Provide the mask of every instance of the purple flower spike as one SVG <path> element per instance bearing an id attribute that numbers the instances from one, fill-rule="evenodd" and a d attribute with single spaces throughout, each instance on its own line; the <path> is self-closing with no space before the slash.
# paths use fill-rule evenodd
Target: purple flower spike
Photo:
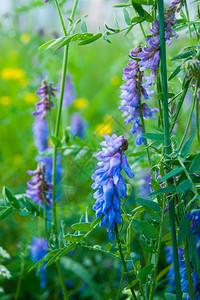
<path id="1" fill-rule="evenodd" d="M 51 183 L 47 183 L 45 176 L 45 169 L 41 163 L 39 163 L 36 170 L 34 171 L 27 171 L 28 175 L 33 175 L 32 180 L 27 182 L 28 189 L 26 191 L 26 195 L 27 197 L 32 199 L 32 201 L 39 205 L 40 205 L 44 206 L 45 200 L 46 202 L 46 203 L 50 205 L 51 203 L 50 194 L 51 196 L 51 190 L 52 186 Z"/>
<path id="2" fill-rule="evenodd" d="M 109 234 L 109 239 L 112 240 L 116 237 L 112 232 L 115 228 L 115 224 L 121 224 L 120 198 L 126 198 L 126 185 L 124 180 L 120 173 L 121 173 L 122 168 L 130 178 L 135 177 L 129 165 L 126 157 L 124 152 L 128 147 L 128 141 L 122 136 L 117 137 L 114 133 L 112 136 L 106 135 L 103 135 L 104 141 L 100 143 L 103 146 L 102 151 L 96 154 L 96 158 L 99 160 L 98 167 L 92 176 L 94 182 L 91 189 L 98 189 L 93 195 L 96 201 L 92 209 L 96 211 L 96 218 L 103 217 L 100 223 L 100 227 L 107 225 L 107 231 Z"/>
<path id="3" fill-rule="evenodd" d="M 133 122 L 132 129 L 129 131 L 133 134 L 137 133 L 136 146 L 140 146 L 143 142 L 144 145 L 145 141 L 141 135 L 143 132 L 142 126 L 140 124 L 140 120 L 141 116 L 140 113 L 139 100 L 139 96 L 141 97 L 140 101 L 142 102 L 142 99 L 150 100 L 152 95 L 153 91 L 150 91 L 151 84 L 148 82 L 143 83 L 146 78 L 142 69 L 139 65 L 140 62 L 138 60 L 139 55 L 142 54 L 142 50 L 140 46 L 138 46 L 130 52 L 131 57 L 128 64 L 128 68 L 124 68 L 123 79 L 128 81 L 120 87 L 122 92 L 120 97 L 122 100 L 119 109 L 123 111 L 122 116 L 125 117 L 124 124 L 127 125 Z M 158 109 L 154 109 L 150 110 L 147 104 L 143 102 L 142 106 L 143 116 L 146 120 L 149 118 L 156 119 L 155 113 L 159 111 Z"/>
<path id="4" fill-rule="evenodd" d="M 51 110 L 54 106 L 53 100 L 52 102 L 51 100 L 51 96 L 55 97 L 56 88 L 53 88 L 53 82 L 52 82 L 48 85 L 46 81 L 47 80 L 43 80 L 41 84 L 42 84 L 41 87 L 39 87 L 37 92 L 36 93 L 39 97 L 42 100 L 37 103 L 36 104 L 36 111 L 34 112 L 33 113 L 34 116 L 38 116 L 42 119 L 45 119 L 47 112 Z"/>
<path id="5" fill-rule="evenodd" d="M 160 59 L 160 44 L 159 27 L 159 23 L 158 19 L 156 19 L 153 24 L 151 29 L 149 31 L 152 36 L 146 39 L 147 43 L 147 46 L 143 47 L 141 52 L 137 55 L 142 60 L 138 63 L 141 67 L 141 71 L 145 71 L 146 70 L 151 69 L 151 75 L 148 79 L 148 84 L 154 84 L 156 73 L 156 71 L 158 67 Z M 165 18 L 165 37 L 167 45 L 171 45 L 172 41 L 170 38 L 172 35 L 174 38 L 178 38 L 178 36 L 175 31 L 174 32 L 173 26 L 177 24 L 176 20 L 175 19 L 175 13 L 179 11 L 182 5 L 182 0 L 176 0 L 172 2 L 172 3 L 165 12 L 164 16 Z"/>

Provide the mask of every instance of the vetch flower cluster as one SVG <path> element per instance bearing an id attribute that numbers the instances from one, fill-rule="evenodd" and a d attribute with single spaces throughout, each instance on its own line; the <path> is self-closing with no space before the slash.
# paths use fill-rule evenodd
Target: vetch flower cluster
<path id="1" fill-rule="evenodd" d="M 151 74 L 149 78 L 145 78 L 147 79 L 147 84 L 154 84 L 156 73 L 157 68 L 160 60 L 160 44 L 159 27 L 159 23 L 158 19 L 155 19 L 151 29 L 149 31 L 152 36 L 153 37 L 149 37 L 145 40 L 147 41 L 147 46 L 142 48 L 142 50 L 138 55 L 138 57 L 142 60 L 138 63 L 141 67 L 141 71 L 145 71 L 146 70 L 151 69 Z M 176 0 L 172 2 L 172 3 L 165 12 L 164 16 L 165 18 L 165 37 L 167 45 L 171 45 L 172 41 L 171 42 L 170 36 L 173 36 L 174 38 L 178 38 L 178 36 L 174 30 L 173 27 L 178 23 L 175 19 L 175 13 L 179 11 L 182 5 L 182 0 Z"/>
<path id="2" fill-rule="evenodd" d="M 138 46 L 132 50 L 130 54 L 131 58 L 129 60 L 128 67 L 124 68 L 123 80 L 128 81 L 120 87 L 121 91 L 121 95 L 120 97 L 122 100 L 119 109 L 124 111 L 122 116 L 126 118 L 124 122 L 126 126 L 133 121 L 132 127 L 130 131 L 133 134 L 137 133 L 136 146 L 140 146 L 143 142 L 144 145 L 144 138 L 140 135 L 144 132 L 141 123 L 140 125 L 141 114 L 141 110 L 144 119 L 148 120 L 148 118 L 156 119 L 155 113 L 159 111 L 157 108 L 151 109 L 149 107 L 146 103 L 141 103 L 143 97 L 146 101 L 147 100 L 151 99 L 152 91 L 150 91 L 150 86 L 144 83 L 145 78 L 144 76 L 144 72 L 140 70 L 139 62 L 138 57 L 142 50 L 140 46 Z"/>
<path id="3" fill-rule="evenodd" d="M 33 113 L 34 116 L 38 116 L 42 119 L 44 119 L 46 116 L 47 112 L 51 110 L 54 106 L 54 104 L 52 100 L 51 101 L 51 96 L 55 97 L 55 95 L 56 89 L 52 87 L 54 83 L 52 82 L 49 84 L 47 84 L 46 80 L 43 80 L 41 84 L 41 87 L 39 87 L 37 92 L 36 93 L 39 97 L 41 100 L 37 103 L 36 104 L 36 111 L 34 112 Z"/>
<path id="4" fill-rule="evenodd" d="M 34 171 L 30 171 L 32 170 L 27 171 L 28 175 L 33 175 L 32 180 L 27 182 L 28 189 L 26 191 L 26 195 L 27 197 L 32 199 L 32 201 L 39 205 L 40 205 L 44 206 L 45 202 L 50 205 L 51 203 L 51 196 L 50 198 L 52 186 L 51 183 L 47 183 L 45 176 L 45 170 L 44 166 L 40 163 L 38 163 L 37 169 Z"/>
<path id="5" fill-rule="evenodd" d="M 92 185 L 92 189 L 98 189 L 93 195 L 96 201 L 93 208 L 96 212 L 96 218 L 103 217 L 100 223 L 100 227 L 107 225 L 107 231 L 109 234 L 109 239 L 113 240 L 115 236 L 112 232 L 115 228 L 115 224 L 121 224 L 120 202 L 120 198 L 126 198 L 126 184 L 121 174 L 120 175 L 122 168 L 131 179 L 135 176 L 131 170 L 124 152 L 128 147 L 128 141 L 122 136 L 116 137 L 118 136 L 114 134 L 111 136 L 105 134 L 103 135 L 104 141 L 100 143 L 103 147 L 101 152 L 97 153 L 95 157 L 99 160 L 97 169 L 92 176 L 94 182 Z"/>
<path id="6" fill-rule="evenodd" d="M 51 156 L 37 156 L 36 159 L 36 161 L 42 163 L 42 164 L 44 167 L 45 173 L 45 177 L 47 184 L 49 184 L 51 187 L 52 181 L 52 175 L 53 161 L 53 157 Z M 57 154 L 56 165 L 56 185 L 60 185 L 59 184 L 61 181 L 62 170 L 61 159 L 61 154 L 59 153 Z M 56 193 L 56 200 L 58 201 L 60 198 L 60 187 L 58 187 Z M 49 194 L 49 198 L 51 204 L 52 202 L 52 192 L 50 189 Z"/>

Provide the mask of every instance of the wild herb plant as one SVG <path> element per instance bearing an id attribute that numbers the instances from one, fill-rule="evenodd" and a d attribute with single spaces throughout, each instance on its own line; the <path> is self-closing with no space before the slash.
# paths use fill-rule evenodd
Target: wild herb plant
<path id="1" fill-rule="evenodd" d="M 1 206 L 0 219 L 4 219 L 16 209 L 23 216 L 32 214 L 44 220 L 44 236 L 33 239 L 30 248 L 32 259 L 35 263 L 30 270 L 36 269 L 41 279 L 41 287 L 46 288 L 46 274 L 51 264 L 56 264 L 63 299 L 70 299 L 62 264 L 74 250 L 80 248 L 84 250 L 98 252 L 109 256 L 114 260 L 121 261 L 122 266 L 118 288 L 112 292 L 112 299 L 200 299 L 200 216 L 199 212 L 200 164 L 200 153 L 192 151 L 194 143 L 200 143 L 199 114 L 200 90 L 199 5 L 198 1 L 194 1 L 197 8 L 196 19 L 191 22 L 187 0 L 175 0 L 165 7 L 163 0 L 136 0 L 114 6 L 123 10 L 126 27 L 121 29 L 116 21 L 116 29 L 106 24 L 102 33 L 100 27 L 96 34 L 87 31 L 86 16 L 76 19 L 76 14 L 79 0 L 75 0 L 66 28 L 61 5 L 55 0 L 55 5 L 62 28 L 63 36 L 47 42 L 41 46 L 39 51 L 55 51 L 56 56 L 63 47 L 64 52 L 61 83 L 58 91 L 45 78 L 37 92 L 40 99 L 33 114 L 35 118 L 33 129 L 36 147 L 39 155 L 34 159 L 38 164 L 35 171 L 27 171 L 31 176 L 26 193 L 14 196 L 7 187 L 3 187 L 3 197 Z M 128 66 L 123 69 L 123 79 L 125 83 L 121 87 L 121 105 L 116 98 L 116 108 L 122 111 L 125 126 L 131 125 L 130 134 L 121 130 L 120 134 L 103 134 L 103 141 L 90 137 L 84 140 L 84 123 L 78 115 L 74 115 L 69 128 L 69 119 L 64 126 L 61 121 L 63 111 L 68 109 L 75 95 L 67 70 L 70 58 L 70 45 L 75 42 L 79 46 L 85 46 L 103 37 L 107 48 L 112 41 L 112 36 L 121 33 L 128 35 L 137 24 L 140 28 L 143 38 L 140 45 L 136 45 L 133 39 L 133 48 L 127 56 Z M 80 159 L 86 155 L 94 155 L 97 160 L 92 177 L 93 183 L 91 188 L 95 190 L 91 206 L 96 213 L 96 217 L 88 214 L 77 223 L 71 225 L 73 233 L 66 231 L 58 215 L 59 201 L 62 196 L 58 187 L 62 171 L 61 157 L 65 158 L 73 153 Z M 146 180 L 143 189 L 144 196 L 135 199 L 134 207 L 131 211 L 127 208 L 126 201 L 131 192 L 129 187 L 136 185 L 133 166 L 141 165 Z M 173 72 L 169 75 L 167 71 L 167 48 L 178 43 L 178 34 L 183 34 L 188 37 L 185 48 L 170 59 L 173 64 Z M 100 226 L 105 234 L 104 225 L 108 233 L 103 236 L 105 240 L 112 240 L 106 246 L 94 245 L 89 238 Z M 193 95 L 189 105 L 189 115 L 182 114 L 183 104 L 189 91 Z M 180 118 L 184 118 L 185 126 L 181 140 L 177 140 L 176 133 Z M 168 266 L 162 271 L 159 267 L 161 253 L 165 246 Z M 93 287 L 93 299 L 105 299 L 104 290 Z M 20 275 L 14 299 L 20 299 L 20 289 L 22 278 Z M 149 118 L 153 119 L 155 130 L 151 133 L 146 122 Z M 181 83 L 181 89 L 174 94 L 172 81 Z M 149 108 L 149 101 L 153 98 L 156 102 L 156 107 Z M 68 265 L 72 269 L 77 266 L 75 261 Z M 191 125 L 196 114 L 195 129 Z M 54 100 L 59 94 L 59 101 Z M 47 142 L 50 136 L 51 145 Z M 168 287 L 164 288 L 164 284 L 168 283 Z"/>

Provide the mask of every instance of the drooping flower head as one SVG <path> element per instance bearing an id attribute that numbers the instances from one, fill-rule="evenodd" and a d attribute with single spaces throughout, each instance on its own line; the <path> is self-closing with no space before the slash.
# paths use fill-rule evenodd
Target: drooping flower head
<path id="1" fill-rule="evenodd" d="M 145 71 L 146 70 L 151 69 L 151 75 L 147 80 L 147 84 L 154 84 L 156 73 L 157 68 L 160 60 L 160 45 L 159 26 L 159 22 L 157 18 L 153 23 L 152 27 L 149 31 L 152 36 L 153 37 L 149 37 L 145 40 L 147 41 L 147 46 L 143 47 L 141 52 L 137 55 L 142 60 L 138 63 L 141 67 L 141 71 Z M 173 28 L 177 23 L 175 19 L 175 14 L 177 10 L 178 13 L 182 5 L 183 0 L 176 0 L 172 2 L 172 4 L 166 10 L 164 14 L 165 20 L 165 37 L 167 45 L 171 45 L 172 42 L 170 37 L 173 36 L 174 38 L 178 38 L 178 36 L 174 30 Z"/>
<path id="2" fill-rule="evenodd" d="M 42 163 L 45 169 L 45 178 L 48 185 L 51 186 L 52 182 L 52 175 L 53 161 L 53 157 L 51 156 L 37 156 L 36 159 L 36 161 Z M 61 158 L 61 154 L 59 153 L 57 154 L 56 165 L 56 184 L 58 187 L 56 193 L 56 200 L 58 201 L 60 198 L 60 190 L 59 185 L 61 181 L 62 171 Z M 51 204 L 52 202 L 52 191 L 50 188 L 48 195 L 50 202 Z"/>
<path id="3" fill-rule="evenodd" d="M 70 128 L 70 132 L 73 137 L 74 135 L 80 138 L 83 138 L 84 135 L 85 123 L 80 114 L 78 113 L 74 113 L 71 115 Z"/>
<path id="4" fill-rule="evenodd" d="M 109 239 L 113 240 L 115 236 L 112 232 L 115 228 L 115 223 L 121 224 L 120 202 L 120 198 L 126 198 L 126 184 L 121 174 L 122 167 L 126 173 L 131 179 L 134 175 L 130 168 L 126 157 L 124 152 L 128 147 L 128 141 L 122 136 L 116 137 L 118 136 L 114 134 L 111 136 L 105 134 L 103 135 L 104 141 L 100 143 L 103 147 L 102 150 L 94 156 L 101 162 L 98 162 L 98 167 L 92 176 L 94 182 L 92 185 L 92 189 L 98 189 L 93 195 L 96 201 L 93 208 L 96 212 L 96 218 L 103 217 L 100 223 L 100 227 L 107 225 L 107 232 L 109 232 Z"/>
<path id="5" fill-rule="evenodd" d="M 121 95 L 120 97 L 122 100 L 119 109 L 124 111 L 122 116 L 127 118 L 124 120 L 125 126 L 133 122 L 132 127 L 130 131 L 133 134 L 137 133 L 136 146 L 138 146 L 145 142 L 143 136 L 142 138 L 143 129 L 140 123 L 141 115 L 140 108 L 140 104 L 144 119 L 148 120 L 148 118 L 156 119 L 155 113 L 159 111 L 157 108 L 152 109 L 152 111 L 146 103 L 141 103 L 143 99 L 146 100 L 150 100 L 153 92 L 150 90 L 150 86 L 144 83 L 144 72 L 140 70 L 139 62 L 138 57 L 142 50 L 140 46 L 138 46 L 131 51 L 129 60 L 128 67 L 124 68 L 123 80 L 128 81 L 120 87 L 121 91 Z"/>
<path id="6" fill-rule="evenodd" d="M 47 84 L 46 80 L 43 80 L 41 84 L 41 87 L 39 87 L 37 92 L 36 93 L 39 97 L 41 100 L 37 103 L 36 104 L 36 111 L 34 112 L 33 113 L 34 116 L 38 116 L 42 119 L 44 119 L 46 116 L 47 112 L 51 110 L 54 106 L 54 104 L 52 100 L 51 101 L 51 96 L 55 97 L 55 95 L 56 89 L 52 87 L 54 83 L 52 82 L 49 84 Z"/>
<path id="7" fill-rule="evenodd" d="M 26 191 L 26 195 L 27 197 L 32 199 L 32 201 L 39 205 L 40 205 L 44 206 L 45 202 L 50 205 L 51 203 L 51 199 L 50 194 L 51 196 L 51 190 L 52 186 L 51 183 L 47 183 L 45 175 L 45 170 L 44 166 L 40 163 L 38 163 L 37 169 L 34 171 L 27 171 L 28 175 L 33 175 L 32 180 L 27 182 L 28 189 Z"/>
<path id="8" fill-rule="evenodd" d="M 32 242 L 30 246 L 30 255 L 33 262 L 36 263 L 41 259 L 47 254 L 48 244 L 47 240 L 45 238 L 41 238 L 33 237 Z M 41 288 L 45 288 L 46 286 L 46 269 L 44 269 L 44 264 L 42 264 L 42 265 L 39 272 L 39 276 L 41 281 L 40 286 L 41 284 Z"/>

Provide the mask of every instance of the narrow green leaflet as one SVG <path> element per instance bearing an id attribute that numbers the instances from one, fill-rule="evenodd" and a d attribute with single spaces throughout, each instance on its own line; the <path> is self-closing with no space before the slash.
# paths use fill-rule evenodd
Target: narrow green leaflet
<path id="1" fill-rule="evenodd" d="M 192 55 L 192 51 L 191 50 L 189 51 L 183 52 L 177 55 L 171 59 L 171 61 L 178 60 L 178 59 L 182 59 L 190 57 Z"/>
<path id="2" fill-rule="evenodd" d="M 168 80 L 170 81 L 172 79 L 178 74 L 179 74 L 179 73 L 181 70 L 181 65 L 179 65 L 172 73 L 169 78 Z"/>
<path id="3" fill-rule="evenodd" d="M 39 49 L 44 50 L 42 49 L 46 49 L 46 47 L 53 43 L 54 41 L 55 43 L 55 39 L 53 39 L 49 41 L 44 43 L 44 44 L 39 47 Z"/>
<path id="4" fill-rule="evenodd" d="M 126 286 L 126 289 L 129 289 L 134 286 L 139 282 L 139 279 L 136 279 L 134 280 L 129 284 Z"/>
<path id="5" fill-rule="evenodd" d="M 5 209 L 0 211 L 0 220 L 4 219 L 5 218 L 12 212 L 13 208 L 11 207 L 9 207 Z"/>
<path id="6" fill-rule="evenodd" d="M 51 142 L 52 142 L 54 146 L 61 147 L 62 145 L 62 144 L 59 138 L 58 138 L 54 136 L 50 136 Z"/>
<path id="7" fill-rule="evenodd" d="M 160 189 L 149 194 L 148 196 L 154 196 L 168 193 L 172 193 L 176 191 L 176 187 L 172 186 L 168 186 L 170 187 L 166 187 L 162 189 Z"/>
<path id="8" fill-rule="evenodd" d="M 141 4 L 138 3 L 132 0 L 131 1 L 132 5 L 136 12 L 142 17 L 146 16 L 145 15 L 145 11 L 141 5 Z"/>
<path id="9" fill-rule="evenodd" d="M 148 275 L 150 274 L 154 267 L 154 264 L 150 264 L 148 265 L 142 269 L 139 273 L 137 277 L 140 279 L 142 279 Z"/>
<path id="10" fill-rule="evenodd" d="M 32 266 L 29 270 L 29 272 L 37 267 L 37 271 L 38 273 L 40 269 L 43 262 L 47 261 L 49 259 L 61 250 L 62 249 L 57 249 L 53 250 L 50 252 L 40 260 L 36 263 L 33 265 Z"/>
<path id="11" fill-rule="evenodd" d="M 66 37 L 63 42 L 61 42 L 57 48 L 54 50 L 56 51 L 61 48 L 65 46 L 74 38 L 78 36 L 79 36 L 79 34 L 75 34 L 69 37 Z"/>
<path id="12" fill-rule="evenodd" d="M 79 43 L 78 44 L 79 46 L 84 45 L 90 44 L 91 43 L 99 39 L 102 35 L 102 33 L 97 33 L 99 34 L 94 35 L 91 37 L 82 41 Z"/>
<path id="13" fill-rule="evenodd" d="M 76 243 L 73 243 L 68 246 L 63 248 L 62 248 L 52 257 L 50 259 L 46 264 L 44 268 L 47 268 L 48 267 L 56 261 L 62 257 L 66 254 L 70 252 L 71 251 L 73 251 L 76 247 Z"/>
<path id="14" fill-rule="evenodd" d="M 200 171 L 200 151 L 195 157 L 193 161 L 192 162 L 191 167 L 190 165 L 189 172 L 192 173 L 190 174 L 195 173 Z"/>
<path id="15" fill-rule="evenodd" d="M 151 208 L 145 205 L 143 205 L 143 206 L 148 214 L 154 221 L 161 222 L 161 218 L 158 213 L 157 213 Z"/>
<path id="16" fill-rule="evenodd" d="M 112 7 L 120 8 L 124 7 L 128 7 L 132 5 L 130 4 L 117 4 L 119 5 L 115 5 Z"/>
<path id="17" fill-rule="evenodd" d="M 169 232 L 163 236 L 161 240 L 163 241 L 161 242 L 166 242 L 171 240 L 171 232 Z"/>
<path id="18" fill-rule="evenodd" d="M 126 8 L 123 9 L 124 17 L 125 21 L 127 25 L 131 25 L 131 19 L 127 10 L 126 9 Z"/>
<path id="19" fill-rule="evenodd" d="M 185 179 L 187 180 L 183 180 L 182 183 L 181 181 L 176 190 L 176 192 L 177 194 L 182 193 L 191 188 L 193 184 L 192 181 L 188 180 L 190 179 Z"/>
<path id="20" fill-rule="evenodd" d="M 184 169 L 183 167 L 180 167 L 168 173 L 159 180 L 158 182 L 161 183 L 164 181 L 166 181 L 168 179 L 181 173 Z"/>
<path id="21" fill-rule="evenodd" d="M 91 226 L 90 224 L 91 229 L 95 227 L 96 227 L 96 224 L 97 226 L 100 222 L 102 218 L 101 217 L 96 219 L 91 223 Z"/>
<path id="22" fill-rule="evenodd" d="M 110 243 L 108 243 L 105 247 L 106 252 L 107 251 L 110 251 L 113 245 Z"/>
<path id="23" fill-rule="evenodd" d="M 182 149 L 180 157 L 181 156 L 183 158 L 185 158 L 187 155 L 192 145 L 194 139 L 196 135 L 196 130 L 192 135 L 187 141 L 184 145 Z"/>
<path id="24" fill-rule="evenodd" d="M 83 240 L 84 239 L 84 235 L 82 234 L 76 235 L 68 234 L 63 238 L 66 240 L 70 242 L 78 242 Z"/>
<path id="25" fill-rule="evenodd" d="M 153 239 L 157 239 L 159 235 L 159 233 L 156 227 L 145 221 L 142 221 L 133 219 L 132 221 L 134 225 L 138 228 L 138 230 L 145 234 L 146 236 Z"/>
<path id="26" fill-rule="evenodd" d="M 80 25 L 81 29 L 83 33 L 87 33 L 87 27 L 85 19 L 82 19 Z"/>
<path id="27" fill-rule="evenodd" d="M 181 221 L 178 234 L 178 246 L 179 248 L 185 239 L 189 228 L 190 222 L 187 216 L 183 216 L 181 220 Z"/>
<path id="28" fill-rule="evenodd" d="M 144 5 L 151 5 L 155 2 L 152 0 L 134 0 L 135 3 L 138 3 Z"/>
<path id="29" fill-rule="evenodd" d="M 142 134 L 142 136 L 148 139 L 158 141 L 164 141 L 164 134 L 160 133 L 146 133 Z"/>
<path id="30" fill-rule="evenodd" d="M 137 198 L 136 200 L 139 204 L 143 206 L 147 206 L 154 210 L 156 212 L 160 212 L 160 210 L 161 210 L 159 205 L 157 204 L 159 203 L 157 203 L 152 200 L 150 200 L 142 198 Z"/>
<path id="31" fill-rule="evenodd" d="M 91 223 L 76 223 L 72 225 L 71 228 L 76 231 L 90 231 L 91 229 Z"/>
<path id="32" fill-rule="evenodd" d="M 10 203 L 14 208 L 19 209 L 21 208 L 19 203 L 17 199 L 13 194 L 7 187 L 3 187 L 3 194 Z"/>

